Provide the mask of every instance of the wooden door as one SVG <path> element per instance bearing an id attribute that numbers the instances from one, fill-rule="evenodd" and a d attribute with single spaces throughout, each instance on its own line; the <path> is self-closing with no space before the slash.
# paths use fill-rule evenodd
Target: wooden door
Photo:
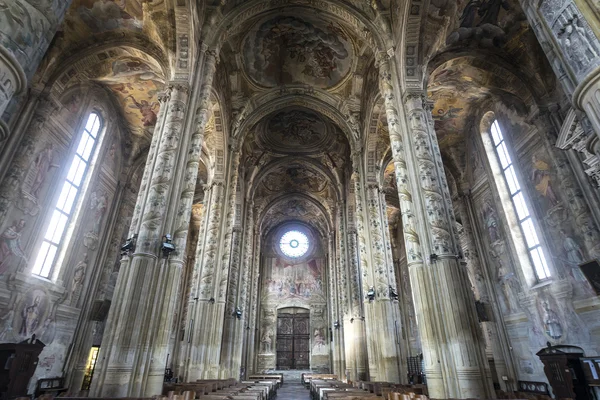
<path id="1" fill-rule="evenodd" d="M 296 314 L 288 313 L 279 313 L 278 317 L 277 332 L 277 368 L 282 370 L 295 369 L 306 370 L 310 368 L 310 333 L 309 313 Z"/>

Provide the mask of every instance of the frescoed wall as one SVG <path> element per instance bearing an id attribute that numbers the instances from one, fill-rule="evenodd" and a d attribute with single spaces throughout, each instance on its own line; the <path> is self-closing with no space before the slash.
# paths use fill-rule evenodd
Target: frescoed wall
<path id="1" fill-rule="evenodd" d="M 311 235 L 311 245 L 307 255 L 296 260 L 285 256 L 278 249 L 279 237 L 285 230 L 280 229 L 270 236 L 263 260 L 261 279 L 260 343 L 260 350 L 258 354 L 258 364 L 260 370 L 276 369 L 277 333 L 277 310 L 289 307 L 297 307 L 305 309 L 310 313 L 310 366 L 312 370 L 328 371 L 330 367 L 329 328 L 327 310 L 327 298 L 326 259 L 323 257 L 319 242 L 313 242 L 315 236 Z"/>

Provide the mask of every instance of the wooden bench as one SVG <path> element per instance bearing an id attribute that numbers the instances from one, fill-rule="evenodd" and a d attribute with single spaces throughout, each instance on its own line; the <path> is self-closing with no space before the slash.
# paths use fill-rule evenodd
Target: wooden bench
<path id="1" fill-rule="evenodd" d="M 247 380 L 266 380 L 277 379 L 279 384 L 279 388 L 283 384 L 284 380 L 283 374 L 269 373 L 265 374 L 253 374 L 248 376 Z"/>

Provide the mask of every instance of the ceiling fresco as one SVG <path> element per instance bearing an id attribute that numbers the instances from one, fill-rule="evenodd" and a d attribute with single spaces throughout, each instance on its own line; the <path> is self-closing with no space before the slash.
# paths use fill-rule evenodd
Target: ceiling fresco
<path id="1" fill-rule="evenodd" d="M 316 152 L 328 148 L 333 140 L 333 135 L 328 131 L 328 127 L 325 121 L 315 113 L 305 109 L 288 108 L 274 114 L 262 124 L 259 130 L 260 133 L 258 137 L 260 147 L 283 153 L 307 153 Z"/>
<path id="2" fill-rule="evenodd" d="M 242 47 L 242 58 L 245 71 L 248 77 L 258 86 L 269 88 L 287 84 L 306 84 L 320 88 L 328 88 L 338 85 L 349 75 L 354 57 L 354 51 L 351 39 L 342 27 L 332 22 L 326 22 L 316 17 L 278 16 L 256 24 L 244 39 Z"/>
<path id="3" fill-rule="evenodd" d="M 323 212 L 313 201 L 301 196 L 293 196 L 271 205 L 263 215 L 262 219 L 263 223 L 263 232 L 267 232 L 287 221 L 300 221 L 314 227 L 323 235 L 328 232 L 327 225 L 328 218 Z"/>
<path id="4" fill-rule="evenodd" d="M 328 178 L 315 169 L 301 163 L 293 163 L 290 165 L 281 165 L 272 170 L 262 181 L 266 189 L 272 192 L 293 191 L 303 191 L 317 193 L 324 191 L 327 185 Z"/>
<path id="5" fill-rule="evenodd" d="M 487 65 L 483 66 L 477 66 L 475 60 L 471 58 L 465 57 L 453 59 L 441 65 L 432 72 L 428 86 L 428 96 L 434 103 L 432 114 L 440 147 L 445 148 L 455 145 L 464 139 L 465 131 L 468 118 L 481 103 L 481 101 L 491 95 L 510 98 L 517 96 L 523 99 L 529 96 L 522 83 L 515 75 L 509 74 L 501 68 Z"/>
<path id="6" fill-rule="evenodd" d="M 111 74 L 98 79 L 103 82 L 112 90 L 122 107 L 123 115 L 127 122 L 132 133 L 139 135 L 150 133 L 156 123 L 159 106 L 157 99 L 158 93 L 163 88 L 163 83 L 157 72 L 149 65 L 136 58 L 122 58 L 111 62 Z"/>

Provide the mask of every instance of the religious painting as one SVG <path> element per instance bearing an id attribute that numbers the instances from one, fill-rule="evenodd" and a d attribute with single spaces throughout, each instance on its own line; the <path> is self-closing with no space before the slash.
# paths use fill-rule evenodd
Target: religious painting
<path id="1" fill-rule="evenodd" d="M 579 266 L 580 270 L 586 278 L 589 283 L 592 287 L 596 295 L 600 295 L 600 262 L 597 260 L 593 260 L 584 263 Z"/>
<path id="2" fill-rule="evenodd" d="M 307 300 L 315 296 L 324 297 L 324 271 L 322 261 L 318 259 L 314 259 L 296 264 L 287 263 L 282 258 L 278 257 L 271 260 L 271 277 L 265 281 L 264 296 L 278 300 Z"/>
<path id="3" fill-rule="evenodd" d="M 313 147 L 313 144 L 321 142 L 326 135 L 326 126 L 322 119 L 312 112 L 301 110 L 291 110 L 278 113 L 270 119 L 267 129 L 269 138 L 287 147 L 296 147 L 309 146 Z"/>
<path id="4" fill-rule="evenodd" d="M 317 18 L 306 19 L 294 16 L 279 16 L 258 24 L 244 40 L 243 49 L 243 60 L 248 76 L 261 86 L 272 87 L 288 84 L 306 84 L 322 88 L 332 87 L 340 83 L 349 74 L 353 57 L 353 46 L 351 40 L 342 27 L 331 22 L 327 23 Z"/>
<path id="5" fill-rule="evenodd" d="M 145 62 L 133 57 L 123 57 L 112 62 L 109 74 L 101 79 L 115 94 L 122 106 L 124 111 L 124 116 L 134 133 L 141 135 L 145 130 L 152 129 L 156 123 L 159 110 L 159 104 L 157 100 L 158 93 L 162 89 L 163 84 L 157 71 Z"/>
<path id="6" fill-rule="evenodd" d="M 326 335 L 326 328 L 324 327 L 314 329 L 312 341 L 312 348 L 311 355 L 328 355 L 329 351 L 329 347 L 327 346 Z"/>
<path id="7" fill-rule="evenodd" d="M 282 165 L 271 172 L 268 177 L 263 180 L 263 183 L 269 191 L 276 192 L 287 190 L 293 190 L 315 192 L 320 192 L 324 190 L 327 185 L 327 179 L 323 174 L 304 165 L 295 163 L 290 165 Z"/>
<path id="8" fill-rule="evenodd" d="M 27 257 L 22 247 L 21 238 L 23 231 L 26 226 L 26 221 L 23 219 L 16 219 L 4 229 L 0 235 L 0 276 L 10 272 L 17 266 L 20 261 L 23 261 L 27 262 Z"/>
<path id="9" fill-rule="evenodd" d="M 22 338 L 28 338 L 35 334 L 39 338 L 40 334 L 48 328 L 52 321 L 46 322 L 50 310 L 47 293 L 40 288 L 33 288 L 26 292 L 16 310 L 16 314 L 13 320 L 13 329 L 14 333 Z"/>
<path id="10" fill-rule="evenodd" d="M 125 1 L 123 0 L 79 0 L 73 7 L 77 12 L 78 16 L 88 29 L 95 33 L 105 32 L 121 28 L 140 31 L 142 29 L 143 17 L 142 5 L 140 1 L 134 0 Z"/>
<path id="11" fill-rule="evenodd" d="M 85 98 L 85 94 L 81 88 L 77 87 L 69 89 L 65 94 L 64 93 L 60 101 L 64 107 L 67 112 L 66 117 L 66 122 L 73 128 L 77 128 L 78 117 Z"/>
<path id="12" fill-rule="evenodd" d="M 551 166 L 547 160 L 542 156 L 534 153 L 531 157 L 531 181 L 533 182 L 535 189 L 541 197 L 545 210 L 551 209 L 559 205 L 560 200 L 557 195 L 554 187 L 555 183 L 554 173 Z"/>
<path id="13" fill-rule="evenodd" d="M 555 341 L 557 341 L 563 337 L 564 333 L 563 324 L 560 317 L 559 318 L 557 303 L 549 296 L 546 298 L 539 298 L 537 304 L 538 310 L 542 325 L 543 331 L 548 337 Z"/>

